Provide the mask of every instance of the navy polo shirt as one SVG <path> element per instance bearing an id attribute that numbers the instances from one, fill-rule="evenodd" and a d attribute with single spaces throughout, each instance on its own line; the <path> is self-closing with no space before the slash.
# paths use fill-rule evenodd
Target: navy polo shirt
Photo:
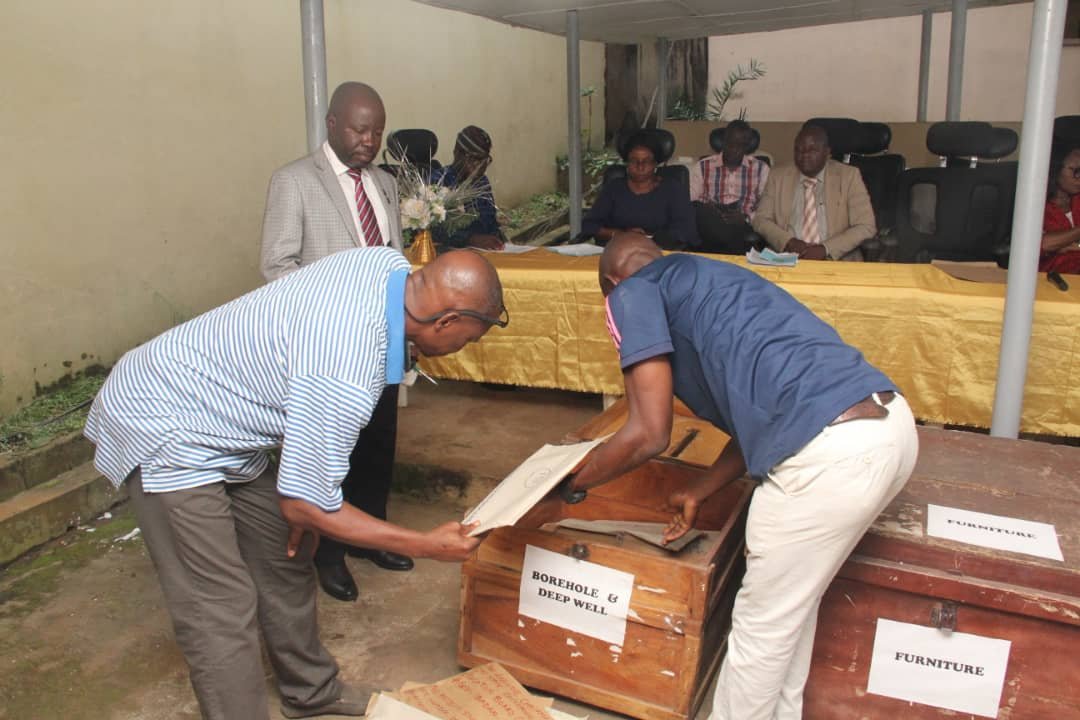
<path id="1" fill-rule="evenodd" d="M 675 254 L 656 260 L 619 284 L 607 298 L 607 326 L 619 350 L 622 369 L 653 357 L 668 354 L 672 369 L 675 394 L 700 417 L 708 420 L 738 440 L 751 476 L 762 479 L 778 463 L 795 454 L 846 409 L 875 392 L 897 389 L 889 378 L 867 363 L 859 351 L 843 342 L 834 330 L 781 288 L 736 265 L 685 254 Z"/>

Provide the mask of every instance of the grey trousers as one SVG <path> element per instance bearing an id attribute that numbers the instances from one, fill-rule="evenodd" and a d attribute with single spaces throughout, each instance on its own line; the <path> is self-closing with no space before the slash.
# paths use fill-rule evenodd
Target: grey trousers
<path id="1" fill-rule="evenodd" d="M 159 577 L 179 645 L 189 665 L 190 677 L 204 719 L 211 720 L 269 720 L 268 698 L 259 640 L 260 627 L 282 698 L 297 706 L 315 706 L 335 700 L 343 693 L 336 662 L 319 640 L 316 613 L 316 585 L 309 538 L 293 560 L 286 557 L 287 526 L 280 513 L 273 469 L 247 484 L 217 484 L 166 493 L 143 493 L 140 470 L 135 470 L 127 480 L 137 520 Z"/>

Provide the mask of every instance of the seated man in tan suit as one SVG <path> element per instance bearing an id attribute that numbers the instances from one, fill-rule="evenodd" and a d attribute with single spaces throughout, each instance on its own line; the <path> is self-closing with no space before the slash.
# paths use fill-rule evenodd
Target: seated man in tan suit
<path id="1" fill-rule="evenodd" d="M 774 250 L 798 253 L 800 258 L 819 260 L 827 259 L 862 260 L 860 245 L 877 233 L 874 216 L 869 196 L 858 169 L 830 159 L 830 148 L 826 131 L 819 126 L 807 124 L 797 135 L 794 146 L 794 165 L 783 166 L 770 173 L 752 225 Z"/>

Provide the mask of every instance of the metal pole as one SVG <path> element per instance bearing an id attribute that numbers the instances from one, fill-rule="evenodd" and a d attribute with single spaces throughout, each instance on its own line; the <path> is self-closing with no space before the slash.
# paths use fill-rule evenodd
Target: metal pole
<path id="1" fill-rule="evenodd" d="M 668 108 L 668 58 L 670 42 L 667 38 L 660 37 L 657 41 L 656 46 L 657 58 L 658 95 L 656 128 L 662 128 L 666 119 Z"/>
<path id="2" fill-rule="evenodd" d="M 928 91 L 930 66 L 930 57 L 932 37 L 933 12 L 928 9 L 923 11 L 922 18 L 921 46 L 918 85 L 917 122 L 927 122 Z"/>
<path id="3" fill-rule="evenodd" d="M 581 135 L 579 33 L 578 14 L 576 10 L 568 10 L 566 20 L 567 64 L 568 130 L 569 216 L 571 238 L 575 238 L 581 231 L 583 195 L 582 188 L 582 140 Z"/>
<path id="4" fill-rule="evenodd" d="M 308 150 L 313 152 L 320 147 L 326 138 L 325 118 L 328 106 L 323 0 L 301 0 L 302 52 Z"/>
<path id="5" fill-rule="evenodd" d="M 1067 0 L 1037 0 L 1034 4 L 1016 196 L 999 363 L 992 418 L 991 436 L 1016 438 L 1019 431 L 1031 333 L 1047 176 Z"/>
<path id="6" fill-rule="evenodd" d="M 946 121 L 956 121 L 960 119 L 965 39 L 966 31 L 967 0 L 953 0 L 952 4 L 948 75 L 948 84 L 946 104 Z"/>

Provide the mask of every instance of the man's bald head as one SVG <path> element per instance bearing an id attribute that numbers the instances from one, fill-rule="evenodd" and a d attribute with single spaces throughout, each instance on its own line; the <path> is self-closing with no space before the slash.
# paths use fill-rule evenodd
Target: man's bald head
<path id="1" fill-rule="evenodd" d="M 360 169 L 370 164 L 376 157 L 381 144 L 386 118 L 385 109 L 378 93 L 369 85 L 358 82 L 345 82 L 338 86 L 332 95 L 326 119 L 328 143 L 342 163 L 353 169 Z"/>
<path id="2" fill-rule="evenodd" d="M 607 245 L 600 259 L 599 272 L 600 287 L 605 297 L 622 281 L 663 255 L 661 249 L 650 239 L 638 233 L 618 233 Z"/>
<path id="3" fill-rule="evenodd" d="M 410 275 L 406 287 L 406 334 L 422 354 L 430 356 L 443 355 L 455 352 L 468 343 L 476 341 L 489 330 L 493 322 L 503 314 L 504 308 L 501 282 L 493 266 L 478 252 L 467 250 L 455 250 L 439 256 L 432 262 Z"/>
<path id="4" fill-rule="evenodd" d="M 469 309 L 490 316 L 497 316 L 504 310 L 501 282 L 494 267 L 480 253 L 469 250 L 454 250 L 439 256 L 424 268 L 424 272 L 429 273 L 433 284 L 442 300 L 447 304 L 443 309 L 458 308 Z"/>

